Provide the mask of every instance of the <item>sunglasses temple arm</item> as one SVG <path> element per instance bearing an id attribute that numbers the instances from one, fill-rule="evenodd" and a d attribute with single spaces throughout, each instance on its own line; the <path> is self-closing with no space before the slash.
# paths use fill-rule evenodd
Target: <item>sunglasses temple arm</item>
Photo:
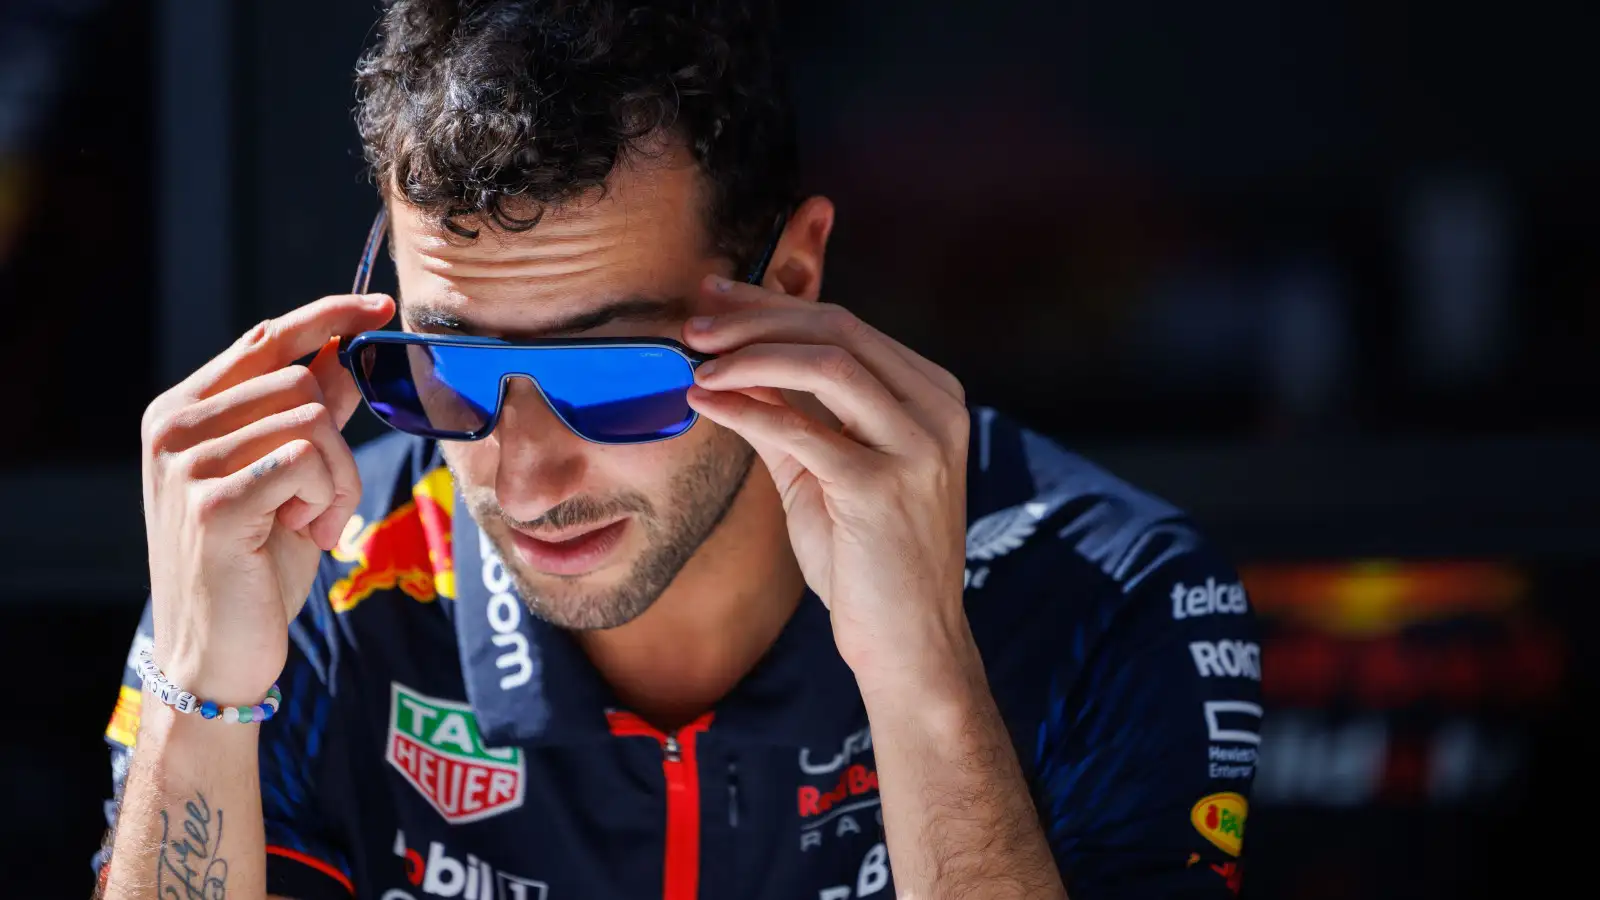
<path id="1" fill-rule="evenodd" d="M 386 229 L 386 208 L 380 207 L 368 234 L 352 287 L 352 294 L 366 294 L 377 252 L 383 241 Z"/>
<path id="2" fill-rule="evenodd" d="M 787 218 L 787 212 L 779 214 L 776 218 L 770 239 L 761 257 L 746 277 L 745 282 L 759 286 L 764 280 L 765 274 L 784 230 Z"/>

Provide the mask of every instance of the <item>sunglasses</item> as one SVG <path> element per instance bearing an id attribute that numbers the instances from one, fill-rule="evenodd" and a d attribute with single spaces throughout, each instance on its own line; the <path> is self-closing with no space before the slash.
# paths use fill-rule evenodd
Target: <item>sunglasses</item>
<path id="1" fill-rule="evenodd" d="M 521 377 L 530 381 L 559 420 L 578 437 L 599 444 L 637 444 L 664 440 L 686 433 L 699 418 L 685 399 L 697 366 L 711 358 L 666 338 L 553 338 L 513 342 L 489 338 L 373 330 L 341 341 L 340 362 L 352 373 L 366 405 L 382 421 L 396 430 L 432 439 L 474 441 L 488 437 L 500 420 L 509 379 Z M 380 210 L 370 230 L 352 292 L 365 294 L 376 255 L 386 230 L 386 211 Z M 779 215 L 763 255 L 743 280 L 759 285 L 773 254 L 787 216 Z"/>

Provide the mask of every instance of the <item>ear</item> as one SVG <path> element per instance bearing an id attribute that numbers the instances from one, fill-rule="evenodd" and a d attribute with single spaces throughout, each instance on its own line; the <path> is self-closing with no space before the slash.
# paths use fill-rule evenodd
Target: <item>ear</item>
<path id="1" fill-rule="evenodd" d="M 788 220 L 763 281 L 764 287 L 798 298 L 816 301 L 820 296 L 826 247 L 834 222 L 834 205 L 823 196 L 813 196 L 801 203 Z"/>

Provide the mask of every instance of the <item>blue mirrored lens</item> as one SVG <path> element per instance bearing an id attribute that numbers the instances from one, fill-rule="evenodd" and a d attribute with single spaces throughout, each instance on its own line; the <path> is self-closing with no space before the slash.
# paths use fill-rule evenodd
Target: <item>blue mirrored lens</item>
<path id="1" fill-rule="evenodd" d="M 684 357 L 662 348 L 617 346 L 592 348 L 547 348 L 507 351 L 522 357 L 520 369 L 534 378 L 557 413 L 577 432 L 591 440 L 607 442 L 634 442 L 661 439 L 681 433 L 692 421 L 693 415 L 685 396 L 693 380 L 692 368 Z"/>
<path id="2" fill-rule="evenodd" d="M 466 373 L 455 373 L 463 384 L 453 385 L 443 381 L 433 348 L 420 344 L 375 343 L 362 346 L 358 356 L 359 367 L 366 383 L 369 404 L 380 417 L 399 430 L 433 437 L 463 437 L 481 430 L 490 422 L 498 399 L 498 382 L 481 379 L 475 385 L 465 377 Z"/>
<path id="3" fill-rule="evenodd" d="M 533 378 L 555 412 L 580 436 L 602 443 L 635 443 L 672 437 L 688 429 L 694 418 L 685 394 L 693 379 L 692 367 L 684 357 L 667 349 L 647 346 L 547 347 L 494 347 L 404 343 L 370 343 L 359 349 L 358 358 L 372 408 L 396 429 L 436 437 L 465 437 L 482 431 L 494 417 L 506 375 Z"/>

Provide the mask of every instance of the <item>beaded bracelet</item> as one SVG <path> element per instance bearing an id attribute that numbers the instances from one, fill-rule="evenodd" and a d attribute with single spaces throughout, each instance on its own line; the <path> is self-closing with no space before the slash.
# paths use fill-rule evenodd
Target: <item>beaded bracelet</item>
<path id="1" fill-rule="evenodd" d="M 218 719 L 231 723 L 265 722 L 275 714 L 279 707 L 282 699 L 278 684 L 274 683 L 261 704 L 247 706 L 219 706 L 211 701 L 201 701 L 190 692 L 182 690 L 163 675 L 154 661 L 151 651 L 147 648 L 139 651 L 139 674 L 144 685 L 162 702 L 185 714 L 197 712 L 205 719 Z"/>

